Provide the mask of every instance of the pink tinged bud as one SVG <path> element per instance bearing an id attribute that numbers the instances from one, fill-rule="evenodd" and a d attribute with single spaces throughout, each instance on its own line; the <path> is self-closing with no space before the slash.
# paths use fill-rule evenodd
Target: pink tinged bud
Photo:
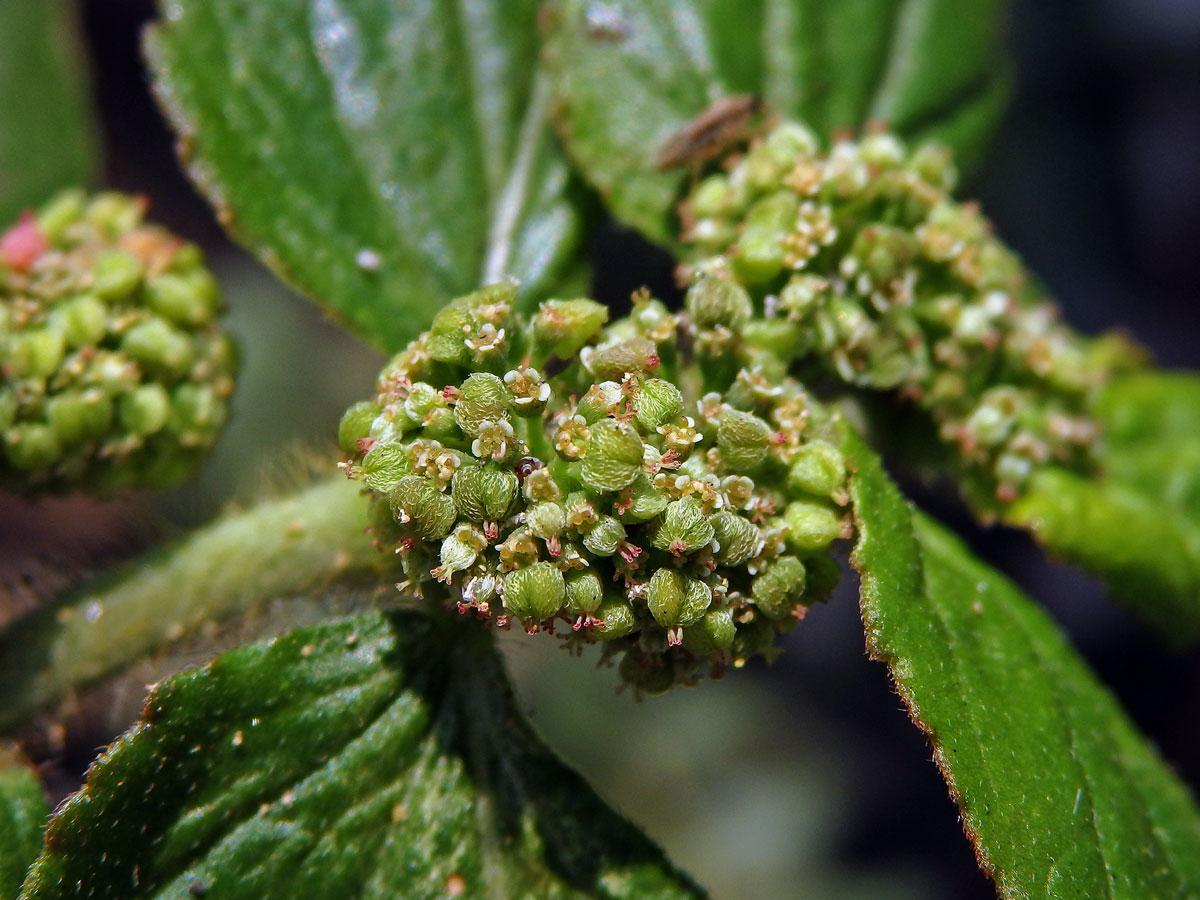
<path id="1" fill-rule="evenodd" d="M 0 257 L 9 268 L 19 272 L 27 271 L 33 264 L 49 247 L 49 243 L 39 229 L 35 218 L 32 212 L 26 211 L 21 214 L 19 221 L 0 237 Z"/>

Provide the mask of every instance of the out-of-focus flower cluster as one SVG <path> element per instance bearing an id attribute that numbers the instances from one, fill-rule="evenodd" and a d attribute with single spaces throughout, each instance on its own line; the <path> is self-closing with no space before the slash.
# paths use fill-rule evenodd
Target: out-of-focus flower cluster
<path id="1" fill-rule="evenodd" d="M 929 413 L 942 439 L 954 452 L 967 496 L 985 513 L 1016 499 L 1034 469 L 1049 462 L 1087 470 L 1100 434 L 1090 412 L 1095 393 L 1115 367 L 1138 365 L 1140 352 L 1117 337 L 1087 339 L 1060 322 L 1055 307 L 1038 294 L 1015 255 L 998 239 L 975 204 L 956 202 L 950 195 L 956 176 L 948 151 L 930 144 L 910 150 L 889 133 L 868 134 L 861 141 L 839 140 L 826 153 L 806 128 L 785 122 L 756 144 L 727 172 L 700 181 L 681 207 L 689 279 L 720 276 L 745 287 L 754 301 L 756 342 L 790 362 L 794 371 L 819 372 L 861 389 L 895 389 Z"/>
<path id="2" fill-rule="evenodd" d="M 84 488 L 102 493 L 133 486 L 156 487 L 174 483 L 188 476 L 216 440 L 225 421 L 235 373 L 235 349 L 216 324 L 220 303 L 216 281 L 204 266 L 200 249 L 143 220 L 144 200 L 114 193 L 89 196 L 68 190 L 36 213 L 27 213 L 0 238 L 0 479 L 19 490 Z"/>
<path id="3" fill-rule="evenodd" d="M 515 288 L 497 284 L 455 301 L 381 374 L 376 397 L 348 409 L 339 431 L 348 473 L 373 491 L 374 531 L 381 548 L 398 554 L 406 577 L 400 587 L 494 622 L 560 633 L 570 642 L 604 641 L 608 656 L 620 656 L 621 677 L 641 691 L 654 692 L 771 650 L 774 635 L 791 627 L 830 589 L 838 574 L 828 548 L 848 531 L 845 463 L 838 447 L 838 421 L 789 377 L 777 356 L 744 340 L 753 307 L 745 290 L 728 280 L 705 278 L 693 285 L 678 316 L 642 292 L 628 317 L 606 326 L 607 308 L 588 300 L 548 301 L 529 317 L 514 312 Z"/>

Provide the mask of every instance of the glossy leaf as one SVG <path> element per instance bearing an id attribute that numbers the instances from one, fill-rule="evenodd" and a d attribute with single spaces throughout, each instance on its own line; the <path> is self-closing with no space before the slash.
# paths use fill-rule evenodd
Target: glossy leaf
<path id="1" fill-rule="evenodd" d="M 225 654 L 205 667 L 168 680 L 151 690 L 145 718 L 94 763 L 83 790 L 62 807 L 49 826 L 45 851 L 30 873 L 24 898 L 92 897 L 353 898 L 694 898 L 701 896 L 634 827 L 620 819 L 538 742 L 517 714 L 487 633 L 457 618 L 436 621 L 410 614 L 370 615 L 312 628 Z"/>
<path id="2" fill-rule="evenodd" d="M 1014 524 L 1030 528 L 1046 549 L 1104 578 L 1117 598 L 1159 629 L 1168 640 L 1180 644 L 1200 641 L 1200 378 L 1186 373 L 1143 372 L 1119 378 L 1108 387 L 1097 408 L 1105 429 L 1101 477 L 1091 480 L 1053 469 L 1039 474 L 1025 497 L 1005 517 Z"/>
<path id="3" fill-rule="evenodd" d="M 1004 898 L 1180 898 L 1200 895 L 1200 815 L 1187 791 L 1065 641 L 1048 617 L 1006 579 L 976 559 L 945 529 L 909 508 L 872 453 L 855 437 L 847 446 L 857 470 L 852 485 L 859 535 L 853 559 L 862 576 L 862 609 L 870 653 L 887 664 L 915 723 L 927 734 L 980 862 Z"/>
<path id="4" fill-rule="evenodd" d="M 10 223 L 22 210 L 38 206 L 63 187 L 87 182 L 94 170 L 97 151 L 87 93 L 87 61 L 76 39 L 75 4 L 66 0 L 42 0 L 38 2 L 0 2 L 0 31 L 5 45 L 0 55 L 0 194 L 0 223 Z"/>
<path id="5" fill-rule="evenodd" d="M 567 166 L 545 122 L 549 88 L 535 76 L 537 0 L 440 0 L 419 4 L 374 0 L 265 0 L 251 4 L 230 0 L 176 0 L 162 4 L 165 19 L 152 31 L 147 45 L 160 98 L 181 137 L 181 152 L 191 173 L 231 232 L 294 285 L 339 312 L 362 337 L 386 349 L 396 349 L 420 332 L 447 299 L 512 275 L 522 281 L 525 298 L 540 297 L 575 259 L 580 230 Z"/>
<path id="6" fill-rule="evenodd" d="M 11 900 L 16 897 L 28 868 L 38 855 L 42 842 L 42 833 L 50 811 L 36 774 L 27 766 L 14 746 L 0 743 L 0 900 Z"/>
<path id="7" fill-rule="evenodd" d="M 960 165 L 974 161 L 999 117 L 1007 91 L 1007 68 L 999 46 L 1004 0 L 753 0 L 733 4 L 718 0 L 648 0 L 640 3 L 563 0 L 549 19 L 547 60 L 554 77 L 561 131 L 569 150 L 588 179 L 601 191 L 618 217 L 658 242 L 671 243 L 673 208 L 689 176 L 681 171 L 658 171 L 654 160 L 669 138 L 718 97 L 749 92 L 763 97 L 776 112 L 805 121 L 825 136 L 837 129 L 858 129 L 868 121 L 885 122 L 905 136 L 939 139 L 958 149 Z"/>

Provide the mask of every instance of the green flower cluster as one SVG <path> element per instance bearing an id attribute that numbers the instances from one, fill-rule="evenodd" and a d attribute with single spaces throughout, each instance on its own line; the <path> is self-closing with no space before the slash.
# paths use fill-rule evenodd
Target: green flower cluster
<path id="1" fill-rule="evenodd" d="M 400 556 L 406 580 L 400 587 L 505 625 L 513 621 L 530 631 L 560 629 L 571 642 L 605 641 L 608 656 L 621 655 L 621 676 L 639 690 L 654 692 L 770 650 L 775 633 L 791 628 L 838 578 L 828 547 L 847 531 L 844 459 L 838 448 L 838 420 L 759 352 L 741 339 L 751 300 L 738 286 L 711 278 L 690 289 L 686 314 L 674 315 L 660 302 L 640 292 L 629 317 L 606 326 L 607 308 L 588 300 L 548 300 L 530 317 L 514 313 L 515 290 L 508 284 L 493 285 L 454 302 L 380 375 L 377 397 L 349 408 L 339 430 L 348 473 L 372 489 L 376 539 Z"/>
<path id="2" fill-rule="evenodd" d="M 955 453 L 968 497 L 988 513 L 1017 498 L 1035 467 L 1051 463 L 1087 470 L 1100 432 L 1090 413 L 1095 394 L 1115 367 L 1139 363 L 1140 353 L 1119 338 L 1086 339 L 1061 322 L 1054 306 L 1039 296 L 1016 256 L 997 238 L 975 204 L 955 202 L 950 196 L 956 177 L 948 151 L 930 144 L 910 150 L 889 133 L 873 133 L 856 142 L 842 139 L 824 153 L 808 129 L 785 122 L 756 144 L 727 172 L 702 179 L 681 207 L 690 280 L 720 276 L 747 288 L 765 321 L 758 326 L 795 371 L 816 372 L 862 389 L 895 389 L 929 413 L 942 439 Z"/>
<path id="3" fill-rule="evenodd" d="M 198 248 L 143 220 L 144 200 L 111 192 L 89 197 L 79 191 L 67 191 L 36 213 L 27 213 L 0 238 L 0 478 L 18 490 L 85 488 L 103 493 L 134 486 L 161 487 L 185 479 L 215 441 L 226 419 L 236 364 L 233 343 L 218 330 L 219 292 Z"/>

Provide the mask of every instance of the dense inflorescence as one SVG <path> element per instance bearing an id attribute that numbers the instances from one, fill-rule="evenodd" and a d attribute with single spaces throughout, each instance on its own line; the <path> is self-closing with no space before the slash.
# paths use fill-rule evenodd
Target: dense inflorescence
<path id="1" fill-rule="evenodd" d="M 350 407 L 339 430 L 348 472 L 372 490 L 376 540 L 400 556 L 406 592 L 427 596 L 500 624 L 516 623 L 530 631 L 557 629 L 570 642 L 603 641 L 627 682 L 649 693 L 770 651 L 775 633 L 791 628 L 837 579 L 829 545 L 847 534 L 845 464 L 838 447 L 838 421 L 787 375 L 774 355 L 743 340 L 752 305 L 745 291 L 728 281 L 701 279 L 689 292 L 681 315 L 641 292 L 629 317 L 606 326 L 607 308 L 588 300 L 547 301 L 530 317 L 513 312 L 514 287 L 496 284 L 451 303 L 382 373 L 375 398 Z"/>
<path id="2" fill-rule="evenodd" d="M 77 190 L 60 194 L 37 213 L 27 213 L 0 238 L 0 472 L 5 483 L 20 490 L 85 488 L 103 493 L 132 486 L 159 487 L 185 479 L 215 442 L 226 419 L 235 368 L 234 347 L 215 323 L 220 304 L 217 286 L 198 248 L 143 220 L 144 200 L 108 192 L 90 198 Z"/>
<path id="3" fill-rule="evenodd" d="M 1050 463 L 1086 470 L 1093 466 L 1099 429 L 1090 412 L 1096 392 L 1115 368 L 1139 363 L 1139 352 L 1119 338 L 1086 339 L 1061 322 L 1054 306 L 1040 297 L 1015 255 L 997 238 L 975 204 L 956 202 L 950 195 L 956 176 L 947 150 L 929 144 L 910 151 L 890 133 L 870 133 L 860 141 L 840 140 L 824 153 L 811 133 L 799 125 L 781 124 L 725 172 L 702 179 L 681 207 L 689 279 L 721 277 L 745 287 L 753 298 L 764 340 L 808 379 L 814 371 L 860 389 L 895 389 L 928 412 L 942 440 L 953 450 L 967 495 L 981 511 L 990 512 L 1016 499 L 1035 468 Z"/>

